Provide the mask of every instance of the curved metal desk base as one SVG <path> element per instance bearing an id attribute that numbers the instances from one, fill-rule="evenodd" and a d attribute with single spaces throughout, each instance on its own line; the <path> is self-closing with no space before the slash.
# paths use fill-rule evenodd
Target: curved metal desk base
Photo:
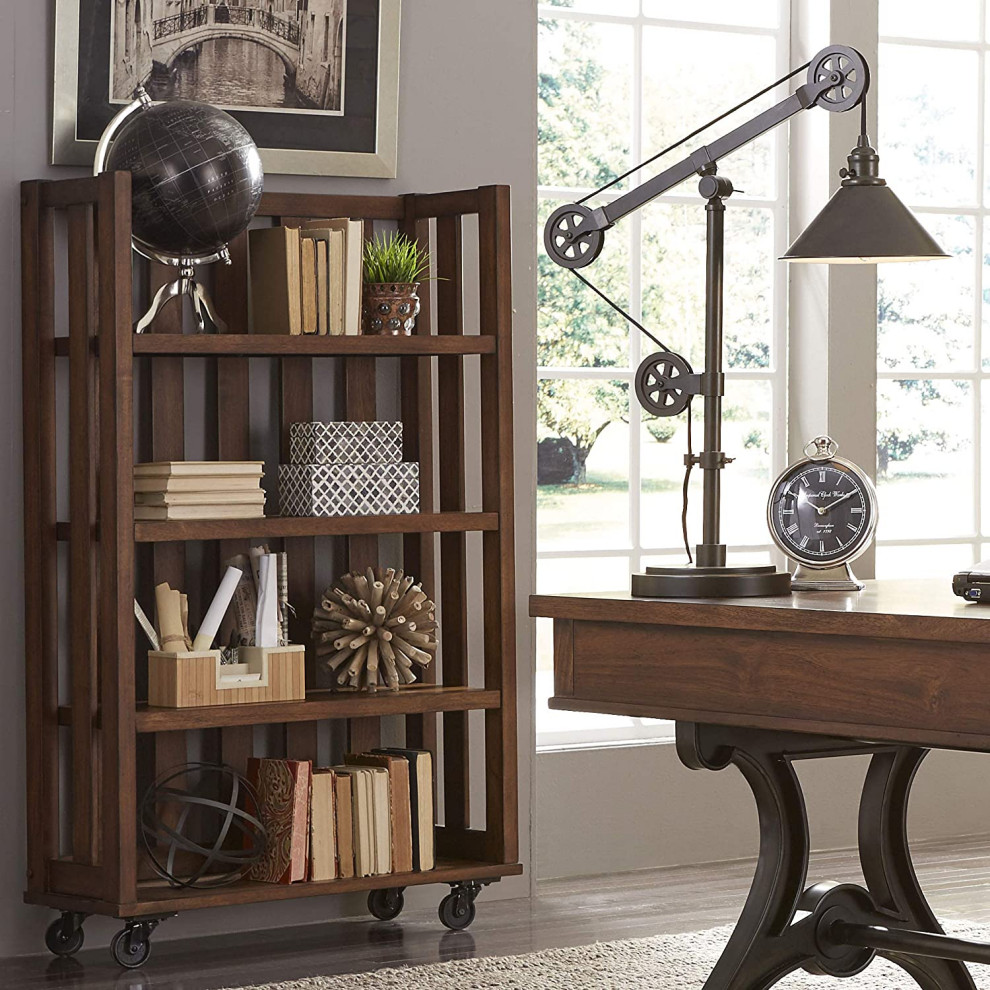
<path id="1" fill-rule="evenodd" d="M 944 935 L 922 892 L 910 856 L 906 832 L 907 803 L 913 779 L 928 750 L 909 746 L 882 745 L 811 735 L 679 722 L 677 726 L 677 754 L 690 769 L 720 770 L 732 764 L 740 770 L 753 791 L 759 813 L 760 851 L 753 883 L 737 925 L 703 990 L 766 990 L 799 967 L 815 974 L 847 977 L 863 971 L 878 954 L 905 970 L 924 990 L 977 990 L 964 962 L 934 957 L 931 953 L 968 951 L 967 959 L 986 961 L 990 948 L 982 944 L 930 937 Z M 872 754 L 859 809 L 859 850 L 866 886 L 824 883 L 805 889 L 809 851 L 809 831 L 803 794 L 792 764 L 794 760 Z M 886 929 L 876 939 L 881 948 L 869 946 L 872 928 Z"/>

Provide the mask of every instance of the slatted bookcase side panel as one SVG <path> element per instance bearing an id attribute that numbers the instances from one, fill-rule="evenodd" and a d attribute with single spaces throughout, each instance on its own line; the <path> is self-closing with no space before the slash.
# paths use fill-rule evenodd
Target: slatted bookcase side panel
<path id="1" fill-rule="evenodd" d="M 403 460 L 419 462 L 420 468 L 420 512 L 434 512 L 437 507 L 434 488 L 434 454 L 435 448 L 433 395 L 435 378 L 434 361 L 428 357 L 405 357 L 400 360 L 400 406 L 403 425 Z M 406 570 L 416 575 L 432 601 L 437 602 L 435 535 L 431 533 L 405 535 L 403 542 L 403 564 Z M 437 716 L 433 714 L 407 716 L 405 722 L 406 744 L 412 747 L 427 749 L 433 754 L 435 767 L 437 762 Z M 429 218 L 417 216 L 415 194 L 404 197 L 404 218 L 401 225 L 402 231 L 422 248 L 431 250 L 431 223 Z M 432 301 L 432 283 L 427 283 L 421 295 L 422 307 L 417 323 L 417 334 L 436 334 Z M 438 671 L 435 663 L 424 672 L 422 678 L 425 683 L 437 683 Z"/>
<path id="2" fill-rule="evenodd" d="M 251 460 L 250 427 L 251 394 L 250 389 L 250 360 L 246 357 L 224 356 L 215 358 L 217 439 L 218 458 L 222 460 Z M 219 313 L 233 333 L 248 333 L 248 236 L 245 231 L 229 244 L 231 266 L 217 266 L 214 275 L 213 296 Z M 221 730 L 220 759 L 242 773 L 246 772 L 248 759 L 254 755 L 254 727 L 248 725 L 226 727 Z M 220 540 L 219 555 L 221 563 L 238 554 L 247 553 L 251 540 Z"/>

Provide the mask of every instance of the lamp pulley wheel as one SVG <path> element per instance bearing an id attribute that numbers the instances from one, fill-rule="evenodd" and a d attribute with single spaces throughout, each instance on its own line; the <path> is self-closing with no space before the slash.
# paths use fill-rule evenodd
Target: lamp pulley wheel
<path id="1" fill-rule="evenodd" d="M 638 368 L 635 379 L 636 396 L 644 410 L 658 417 L 669 417 L 678 415 L 686 409 L 693 393 L 688 388 L 687 376 L 694 374 L 690 365 L 682 356 L 672 352 L 657 352 L 644 359 Z"/>
<path id="2" fill-rule="evenodd" d="M 869 68 L 863 56 L 853 48 L 841 45 L 833 45 L 818 54 L 809 67 L 807 81 L 808 85 L 817 88 L 826 83 L 832 83 L 817 99 L 817 105 L 831 112 L 844 112 L 858 105 L 862 100 L 869 86 Z"/>
<path id="3" fill-rule="evenodd" d="M 544 231 L 544 245 L 548 255 L 557 265 L 570 269 L 582 268 L 594 262 L 601 252 L 604 242 L 603 232 L 592 225 L 592 210 L 580 204 L 568 204 L 555 210 L 546 223 Z"/>

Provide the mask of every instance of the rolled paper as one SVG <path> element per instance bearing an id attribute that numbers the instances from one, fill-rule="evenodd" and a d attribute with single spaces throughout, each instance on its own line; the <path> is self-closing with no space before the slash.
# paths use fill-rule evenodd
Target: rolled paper
<path id="1" fill-rule="evenodd" d="M 155 587 L 156 603 L 159 626 L 161 649 L 166 652 L 184 652 L 186 647 L 186 641 L 181 618 L 181 602 L 179 592 L 171 590 L 167 583 L 162 583 Z"/>
<path id="2" fill-rule="evenodd" d="M 210 649 L 243 574 L 243 570 L 229 565 L 192 644 L 194 651 L 202 651 Z"/>
<path id="3" fill-rule="evenodd" d="M 180 612 L 182 623 L 184 639 L 185 639 L 186 650 L 192 650 L 192 641 L 190 637 L 188 622 L 189 609 L 188 604 L 188 596 L 180 592 Z"/>
<path id="4" fill-rule="evenodd" d="M 277 554 L 265 554 L 260 559 L 255 645 L 262 647 L 278 647 L 279 634 L 277 572 Z"/>

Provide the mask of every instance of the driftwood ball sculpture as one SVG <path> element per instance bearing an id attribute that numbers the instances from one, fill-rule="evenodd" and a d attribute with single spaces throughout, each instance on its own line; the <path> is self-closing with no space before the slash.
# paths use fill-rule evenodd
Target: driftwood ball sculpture
<path id="1" fill-rule="evenodd" d="M 413 578 L 394 568 L 378 569 L 368 568 L 364 573 L 356 572 L 345 574 L 323 594 L 321 605 L 314 610 L 313 631 L 318 661 L 334 672 L 337 687 L 375 692 L 380 684 L 390 691 L 416 681 L 415 667 L 426 668 L 434 658 L 437 646 L 437 628 L 434 605 Z"/>

